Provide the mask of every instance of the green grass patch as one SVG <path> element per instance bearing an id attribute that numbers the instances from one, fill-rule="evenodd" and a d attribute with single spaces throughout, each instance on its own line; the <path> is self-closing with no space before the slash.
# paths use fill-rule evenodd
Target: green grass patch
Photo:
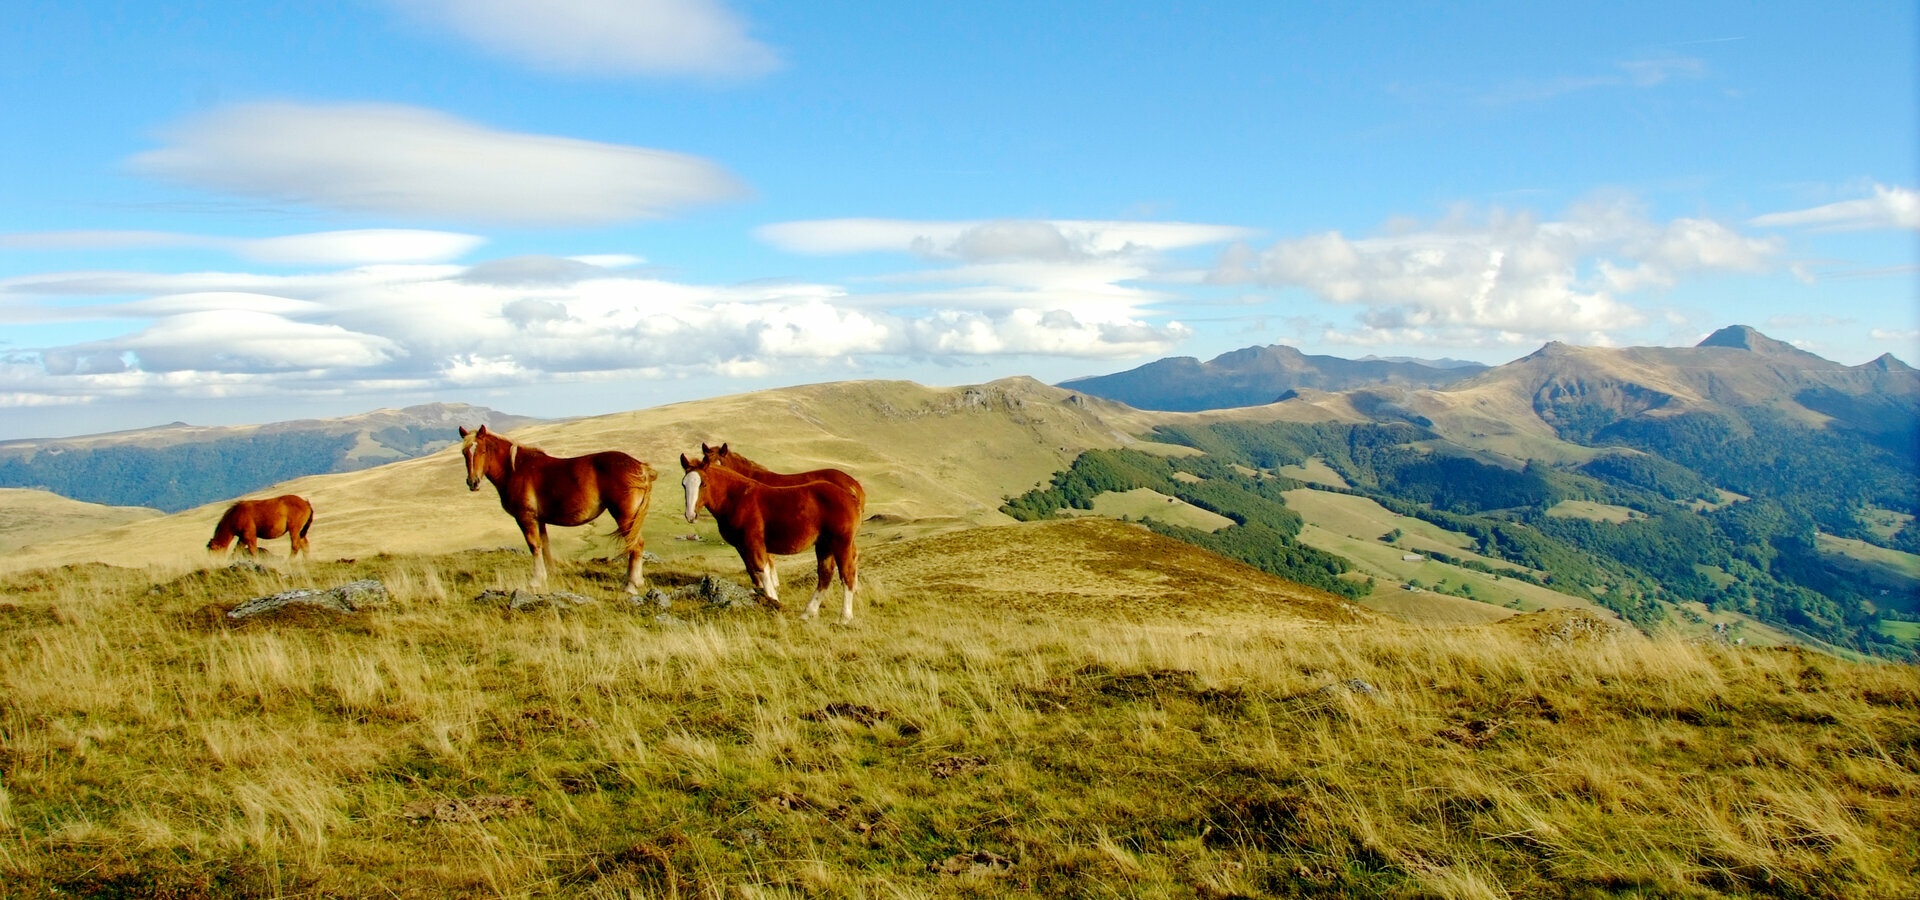
<path id="1" fill-rule="evenodd" d="M 1638 519 L 1647 518 L 1644 514 L 1626 507 L 1582 500 L 1562 500 L 1545 511 L 1550 516 L 1564 518 L 1578 518 L 1619 524 Z"/>
<path id="2" fill-rule="evenodd" d="M 1881 633 L 1893 638 L 1911 643 L 1920 643 L 1920 622 L 1882 620 L 1875 625 Z"/>
<path id="3" fill-rule="evenodd" d="M 1110 518 L 1122 518 L 1136 520 L 1150 518 L 1207 532 L 1213 532 L 1233 524 L 1231 519 L 1147 488 L 1140 488 L 1128 491 L 1103 493 L 1094 499 L 1092 513 Z"/>

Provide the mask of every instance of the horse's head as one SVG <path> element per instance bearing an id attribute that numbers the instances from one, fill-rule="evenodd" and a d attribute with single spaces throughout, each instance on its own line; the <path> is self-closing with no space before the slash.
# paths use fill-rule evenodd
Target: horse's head
<path id="1" fill-rule="evenodd" d="M 705 454 L 712 449 L 703 444 L 703 458 L 697 461 L 691 459 L 684 453 L 680 455 L 680 462 L 684 472 L 682 485 L 685 493 L 685 517 L 688 522 L 696 521 L 698 509 L 702 502 L 703 474 L 710 466 L 710 458 Z"/>
<path id="2" fill-rule="evenodd" d="M 486 451 L 484 438 L 491 436 L 484 424 L 471 432 L 463 426 L 458 429 L 462 439 L 462 452 L 466 467 L 466 481 L 471 491 L 478 491 L 480 482 L 485 475 L 486 467 L 485 455 Z"/>

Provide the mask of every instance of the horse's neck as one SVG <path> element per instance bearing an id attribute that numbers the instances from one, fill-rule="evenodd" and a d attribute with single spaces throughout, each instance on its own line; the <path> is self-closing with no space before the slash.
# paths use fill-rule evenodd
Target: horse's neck
<path id="1" fill-rule="evenodd" d="M 714 467 L 709 467 L 704 477 L 707 484 L 707 508 L 719 519 L 725 510 L 737 516 L 737 509 L 741 495 L 749 482 L 745 477 L 731 471 Z M 716 471 L 722 474 L 715 478 Z"/>
<path id="2" fill-rule="evenodd" d="M 499 459 L 498 466 L 490 466 L 486 476 L 498 487 L 502 486 L 514 473 L 523 459 L 529 455 L 529 450 L 502 438 L 497 452 L 489 454 L 490 458 Z"/>

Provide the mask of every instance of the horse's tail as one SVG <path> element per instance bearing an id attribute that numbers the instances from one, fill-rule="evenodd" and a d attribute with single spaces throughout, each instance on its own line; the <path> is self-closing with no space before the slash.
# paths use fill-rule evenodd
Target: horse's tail
<path id="1" fill-rule="evenodd" d="M 647 463 L 636 460 L 637 465 L 627 470 L 624 477 L 627 483 L 640 497 L 636 512 L 621 530 L 621 536 L 629 553 L 639 553 L 645 545 L 642 527 L 650 502 L 652 485 L 656 478 L 655 470 Z"/>
<path id="2" fill-rule="evenodd" d="M 304 524 L 300 527 L 300 537 L 304 540 L 307 536 L 309 530 L 314 521 L 314 515 L 310 506 L 308 506 L 306 513 Z"/>

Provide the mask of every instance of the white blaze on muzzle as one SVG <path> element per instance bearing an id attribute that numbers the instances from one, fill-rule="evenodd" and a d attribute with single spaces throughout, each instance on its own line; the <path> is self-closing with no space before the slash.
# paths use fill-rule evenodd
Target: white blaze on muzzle
<path id="1" fill-rule="evenodd" d="M 701 487 L 701 474 L 697 471 L 688 471 L 683 479 L 683 487 L 685 491 L 685 517 L 688 522 L 692 522 L 696 520 Z"/>

